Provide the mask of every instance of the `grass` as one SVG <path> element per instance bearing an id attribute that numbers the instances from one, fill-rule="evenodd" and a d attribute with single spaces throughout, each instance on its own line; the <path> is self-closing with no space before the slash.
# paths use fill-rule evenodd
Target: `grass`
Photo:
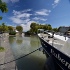
<path id="1" fill-rule="evenodd" d="M 2 48 L 0 45 L 0 52 L 3 52 L 5 50 L 3 46 Z"/>

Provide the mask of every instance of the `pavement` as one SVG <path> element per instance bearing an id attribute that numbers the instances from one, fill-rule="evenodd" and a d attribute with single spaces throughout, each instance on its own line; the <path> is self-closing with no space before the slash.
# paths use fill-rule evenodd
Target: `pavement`
<path id="1" fill-rule="evenodd" d="M 1 46 L 5 48 L 5 51 L 4 52 L 0 52 L 0 64 L 2 64 L 8 62 L 12 60 L 14 60 L 14 58 L 11 46 L 10 47 L 8 36 L 2 36 L 4 37 L 0 38 L 1 44 Z M 16 63 L 15 61 L 1 66 L 0 65 L 0 70 L 12 70 L 17 70 L 17 68 L 15 69 Z"/>

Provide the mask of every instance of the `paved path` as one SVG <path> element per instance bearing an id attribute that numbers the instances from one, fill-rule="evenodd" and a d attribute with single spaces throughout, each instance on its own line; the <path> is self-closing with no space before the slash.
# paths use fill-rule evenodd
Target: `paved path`
<path id="1" fill-rule="evenodd" d="M 0 52 L 0 64 L 7 62 L 8 62 L 14 59 L 14 58 L 11 47 L 9 43 L 8 36 L 4 36 L 6 37 L 1 38 L 1 47 L 2 45 L 5 49 L 5 52 Z M 0 70 L 15 70 L 15 66 L 16 64 L 17 63 L 13 62 L 2 66 L 0 66 Z"/>

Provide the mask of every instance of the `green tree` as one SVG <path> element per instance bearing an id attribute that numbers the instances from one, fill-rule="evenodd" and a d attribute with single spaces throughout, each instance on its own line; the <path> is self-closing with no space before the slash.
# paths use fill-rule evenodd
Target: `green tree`
<path id="1" fill-rule="evenodd" d="M 0 9 L 2 13 L 4 13 L 8 12 L 8 10 L 7 6 L 5 2 L 2 2 L 2 0 L 0 0 Z M 2 16 L 0 16 L 0 20 L 2 20 Z"/>
<path id="2" fill-rule="evenodd" d="M 30 28 L 33 29 L 36 27 L 36 23 L 31 23 Z"/>
<path id="3" fill-rule="evenodd" d="M 0 24 L 0 32 L 2 32 L 2 26 Z"/>
<path id="4" fill-rule="evenodd" d="M 30 32 L 33 34 L 37 33 L 37 26 L 36 28 L 37 24 L 35 23 L 31 23 L 30 27 L 30 29 L 31 27 Z"/>
<path id="5" fill-rule="evenodd" d="M 53 28 L 52 30 L 56 32 L 58 32 L 58 28 Z"/>
<path id="6" fill-rule="evenodd" d="M 48 30 L 48 28 L 47 24 L 43 26 L 44 31 L 45 30 Z"/>
<path id="7" fill-rule="evenodd" d="M 23 31 L 23 27 L 21 26 L 16 26 L 16 30 L 19 31 L 20 35 Z"/>
<path id="8" fill-rule="evenodd" d="M 12 26 L 8 26 L 8 30 L 9 32 L 13 31 L 13 27 Z"/>
<path id="9" fill-rule="evenodd" d="M 61 27 L 61 25 L 58 29 L 59 33 L 61 28 Z"/>
<path id="10" fill-rule="evenodd" d="M 0 15 L 0 20 L 2 20 L 2 17 Z"/>
<path id="11" fill-rule="evenodd" d="M 49 27 L 46 29 L 51 30 L 52 30 L 52 26 L 50 24 L 46 25 Z"/>
<path id="12" fill-rule="evenodd" d="M 1 27 L 2 25 L 2 31 L 3 33 L 8 31 L 8 27 L 4 24 L 6 23 L 2 23 Z"/>

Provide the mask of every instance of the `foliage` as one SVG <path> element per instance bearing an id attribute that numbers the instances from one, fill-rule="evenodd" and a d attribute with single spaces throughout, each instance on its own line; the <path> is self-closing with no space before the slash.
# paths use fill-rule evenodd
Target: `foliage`
<path id="1" fill-rule="evenodd" d="M 9 32 L 13 31 L 13 27 L 12 26 L 8 26 L 8 30 Z"/>
<path id="2" fill-rule="evenodd" d="M 2 20 L 2 17 L 0 15 L 0 20 Z"/>
<path id="3" fill-rule="evenodd" d="M 0 26 L 0 32 L 4 32 L 3 33 L 8 31 L 8 27 L 4 24 L 6 23 L 2 23 Z"/>
<path id="4" fill-rule="evenodd" d="M 31 34 L 37 34 L 38 30 L 38 29 L 51 30 L 52 30 L 52 26 L 49 24 L 43 24 L 45 25 L 35 23 L 31 23 L 30 28 L 31 28 L 30 31 Z"/>
<path id="5" fill-rule="evenodd" d="M 2 32 L 4 32 L 8 31 L 8 27 L 4 24 L 6 23 L 2 23 L 1 28 L 2 26 Z"/>
<path id="6" fill-rule="evenodd" d="M 0 26 L 0 32 L 2 32 L 2 26 Z"/>
<path id="7" fill-rule="evenodd" d="M 59 32 L 61 28 L 61 25 L 58 29 Z"/>
<path id="8" fill-rule="evenodd" d="M 8 10 L 7 6 L 5 2 L 2 2 L 2 0 L 0 0 L 0 9 L 2 13 L 4 13 L 8 12 Z M 0 15 L 0 20 L 2 20 L 2 17 Z"/>
<path id="9" fill-rule="evenodd" d="M 2 48 L 0 45 L 0 52 L 3 52 L 5 50 L 3 46 Z"/>
<path id="10" fill-rule="evenodd" d="M 31 35 L 30 31 L 26 31 L 28 32 L 25 32 L 25 35 Z"/>
<path id="11" fill-rule="evenodd" d="M 23 27 L 21 26 L 16 26 L 17 32 L 18 30 L 20 34 L 21 33 L 23 32 Z"/>
<path id="12" fill-rule="evenodd" d="M 53 28 L 52 30 L 56 32 L 58 32 L 58 28 Z"/>
<path id="13" fill-rule="evenodd" d="M 0 10 L 3 12 L 1 13 L 5 13 L 9 11 L 8 10 L 7 6 L 5 2 L 3 2 L 0 0 L 1 2 L 0 3 Z"/>
<path id="14" fill-rule="evenodd" d="M 15 31 L 11 31 L 10 33 L 9 31 L 9 35 L 16 35 L 16 32 Z"/>

